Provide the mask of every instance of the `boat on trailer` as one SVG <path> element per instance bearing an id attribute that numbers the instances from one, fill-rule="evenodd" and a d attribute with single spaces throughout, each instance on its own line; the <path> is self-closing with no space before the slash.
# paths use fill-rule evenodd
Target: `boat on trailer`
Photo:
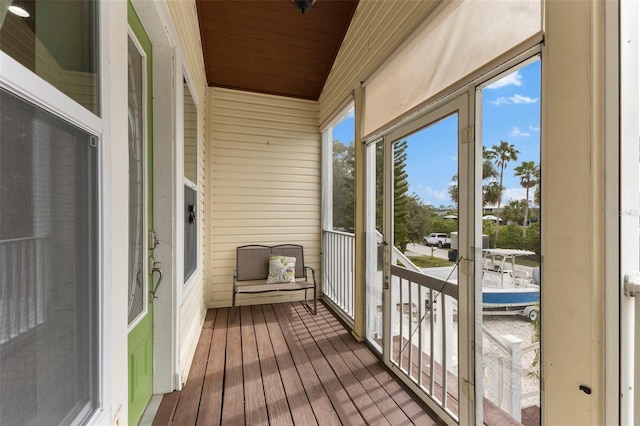
<path id="1" fill-rule="evenodd" d="M 536 274 L 536 267 L 531 270 L 520 265 L 516 266 L 516 258 L 535 254 L 534 252 L 523 250 L 494 248 L 496 249 L 483 249 L 482 263 L 482 309 L 484 315 L 523 315 L 533 322 L 539 317 L 540 295 L 539 274 Z M 452 284 L 458 285 L 458 273 L 456 266 L 421 268 L 424 274 Z M 428 309 L 428 300 L 425 305 L 425 309 Z"/>
<path id="2" fill-rule="evenodd" d="M 523 250 L 494 248 L 496 249 L 483 249 L 482 301 L 484 314 L 500 315 L 505 314 L 521 314 L 533 321 L 537 319 L 539 314 L 540 292 L 540 285 L 534 278 L 534 274 L 524 270 L 516 268 L 516 257 L 534 255 L 534 252 Z"/>

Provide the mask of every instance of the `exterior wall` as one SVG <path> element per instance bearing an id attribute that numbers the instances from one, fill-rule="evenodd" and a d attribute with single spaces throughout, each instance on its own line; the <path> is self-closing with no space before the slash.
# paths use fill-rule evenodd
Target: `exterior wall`
<path id="1" fill-rule="evenodd" d="M 320 272 L 321 189 L 321 135 L 317 126 L 317 102 L 215 88 L 208 91 L 208 103 L 213 105 L 208 114 L 210 125 L 207 140 L 208 194 L 207 255 L 211 262 L 207 269 L 205 289 L 205 303 L 210 307 L 230 306 L 232 293 L 232 276 L 235 265 L 235 250 L 237 246 L 249 244 L 265 244 L 296 243 L 304 246 L 306 264 Z M 297 292 L 280 295 L 266 293 L 255 297 L 245 296 L 238 299 L 238 304 L 267 303 L 273 301 L 298 300 L 304 297 Z"/>
<path id="2" fill-rule="evenodd" d="M 207 111 L 206 97 L 207 86 L 195 0 L 166 1 L 178 35 L 185 69 L 188 76 L 187 80 L 191 89 L 198 112 L 197 122 L 198 136 L 197 166 L 198 180 L 198 210 L 197 215 L 199 227 L 198 231 L 200 240 L 199 248 L 198 271 L 196 281 L 189 286 L 188 291 L 179 301 L 179 328 L 178 332 L 179 344 L 178 361 L 183 383 L 186 381 L 206 313 L 206 307 L 204 303 L 203 288 L 205 265 L 204 259 L 208 257 L 205 244 L 206 194 L 207 171 L 205 167 L 206 161 L 205 126 Z"/>
<path id="3" fill-rule="evenodd" d="M 544 385 L 543 405 L 544 424 L 574 424 L 587 425 L 604 424 L 604 295 L 604 126 L 604 99 L 603 2 L 580 2 L 546 1 L 545 5 L 546 43 L 542 61 L 542 138 L 543 142 L 542 165 L 542 209 L 543 279 L 542 302 L 543 340 L 542 353 Z M 593 391 L 590 396 L 579 390 L 580 385 L 589 386 Z"/>

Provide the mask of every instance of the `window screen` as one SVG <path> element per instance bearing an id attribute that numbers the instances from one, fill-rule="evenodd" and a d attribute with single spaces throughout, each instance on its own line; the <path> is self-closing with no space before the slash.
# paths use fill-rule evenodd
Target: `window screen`
<path id="1" fill-rule="evenodd" d="M 95 138 L 51 114 L 0 88 L 0 425 L 60 424 L 83 423 L 98 406 L 98 303 L 99 299 L 98 248 L 98 197 L 97 170 L 98 152 Z"/>

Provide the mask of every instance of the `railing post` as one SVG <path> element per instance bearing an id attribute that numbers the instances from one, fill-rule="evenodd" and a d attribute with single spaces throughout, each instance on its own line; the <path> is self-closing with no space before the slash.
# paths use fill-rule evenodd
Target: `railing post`
<path id="1" fill-rule="evenodd" d="M 510 360 L 510 368 L 503 368 L 503 374 L 510 374 L 510 377 L 504 377 L 503 382 L 503 386 L 511 386 L 507 391 L 509 396 L 506 410 L 513 418 L 519 422 L 521 421 L 522 373 L 522 345 L 523 341 L 519 338 L 510 334 L 508 335 L 503 335 L 502 338 L 505 344 L 509 348 Z"/>

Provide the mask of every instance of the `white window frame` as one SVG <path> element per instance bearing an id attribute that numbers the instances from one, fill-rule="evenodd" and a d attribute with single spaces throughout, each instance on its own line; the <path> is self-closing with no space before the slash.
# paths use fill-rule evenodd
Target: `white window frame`
<path id="1" fill-rule="evenodd" d="M 111 207 L 107 194 L 106 182 L 110 179 L 107 174 L 109 159 L 109 142 L 105 136 L 103 119 L 108 103 L 108 67 L 102 59 L 108 48 L 108 42 L 100 30 L 107 26 L 109 12 L 104 2 L 98 2 L 98 35 L 99 53 L 97 70 L 98 76 L 98 94 L 101 116 L 96 115 L 4 52 L 0 50 L 0 87 L 90 134 L 99 141 L 97 157 L 98 193 L 97 241 L 98 273 L 97 293 L 98 346 L 97 385 L 96 408 L 86 423 L 95 424 L 105 416 L 105 409 L 110 403 L 110 390 L 111 382 L 106 354 L 110 347 L 108 340 L 110 330 L 108 324 L 112 301 L 108 289 L 111 277 L 107 267 L 111 262 L 109 251 L 104 248 L 109 240 L 110 227 L 106 219 Z"/>
<path id="2" fill-rule="evenodd" d="M 184 185 L 187 185 L 196 190 L 196 223 L 197 229 L 196 268 L 188 278 L 184 280 L 184 258 L 183 254 L 178 260 L 178 263 L 182 265 L 180 269 L 178 277 L 182 277 L 181 280 L 182 284 L 179 291 L 179 300 L 180 305 L 188 295 L 196 282 L 200 280 L 202 272 L 202 266 L 203 256 L 202 249 L 203 235 L 201 222 L 204 219 L 198 216 L 201 199 L 200 187 L 202 179 L 199 165 L 200 159 L 200 152 L 201 132 L 198 124 L 200 119 L 199 99 L 193 88 L 194 86 L 193 81 L 187 68 L 186 60 L 183 60 L 182 75 L 183 80 L 188 88 L 196 110 L 196 184 L 184 176 L 184 82 L 178 90 L 180 102 L 177 102 L 178 120 L 177 133 L 179 142 L 177 145 L 177 161 L 178 177 L 180 181 L 177 204 L 178 210 L 178 217 L 182 217 L 183 213 L 184 199 Z M 180 250 L 179 253 L 184 253 L 184 227 L 180 226 L 177 231 Z"/>
<path id="3" fill-rule="evenodd" d="M 333 134 L 333 129 L 346 118 L 351 114 L 355 114 L 355 101 L 351 95 L 343 103 L 325 127 L 321 129 L 322 137 L 322 230 L 333 230 Z M 354 122 L 354 144 L 355 142 L 355 120 Z"/>

